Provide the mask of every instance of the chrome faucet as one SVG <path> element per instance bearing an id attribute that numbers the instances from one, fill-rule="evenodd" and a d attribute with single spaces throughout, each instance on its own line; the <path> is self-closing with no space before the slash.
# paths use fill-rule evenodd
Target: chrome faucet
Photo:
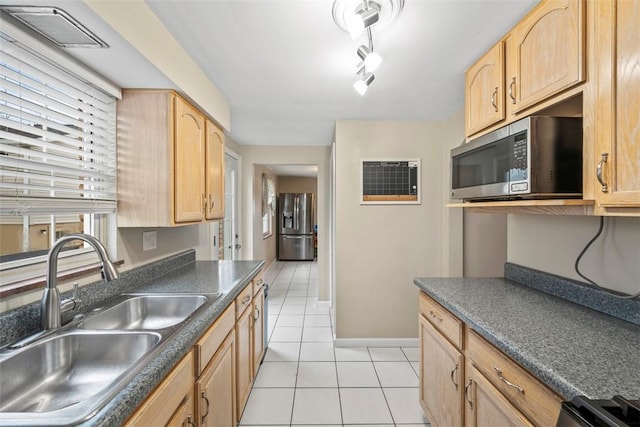
<path id="1" fill-rule="evenodd" d="M 95 251 L 100 259 L 102 266 L 102 275 L 106 283 L 107 282 L 118 278 L 118 273 L 109 258 L 106 250 L 103 244 L 97 239 L 90 235 L 78 233 L 79 234 L 69 234 L 64 236 L 55 242 L 49 251 L 47 261 L 47 271 L 46 284 L 41 302 L 41 320 L 42 326 L 45 331 L 61 327 L 61 314 L 74 308 L 77 302 L 75 291 L 73 298 L 62 300 L 56 284 L 57 280 L 57 264 L 58 256 L 64 245 L 73 240 L 82 240 L 88 243 Z"/>

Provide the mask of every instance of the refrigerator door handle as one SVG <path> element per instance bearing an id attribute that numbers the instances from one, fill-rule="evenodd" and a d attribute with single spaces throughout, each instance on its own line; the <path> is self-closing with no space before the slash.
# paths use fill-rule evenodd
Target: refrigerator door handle
<path id="1" fill-rule="evenodd" d="M 283 235 L 281 236 L 285 239 L 306 239 L 311 238 L 311 236 L 299 235 Z"/>
<path id="2" fill-rule="evenodd" d="M 299 229 L 299 225 L 298 223 L 300 219 L 299 218 L 299 197 L 296 195 L 294 199 L 293 216 L 293 228 L 297 230 Z"/>

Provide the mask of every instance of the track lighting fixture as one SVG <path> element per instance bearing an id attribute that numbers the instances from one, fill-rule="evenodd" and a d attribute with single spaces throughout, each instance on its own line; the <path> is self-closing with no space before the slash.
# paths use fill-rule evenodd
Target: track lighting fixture
<path id="1" fill-rule="evenodd" d="M 354 39 L 360 36 L 366 30 L 368 44 L 363 44 L 359 46 L 356 52 L 361 62 L 357 71 L 358 79 L 353 85 L 354 89 L 361 95 L 365 94 L 369 86 L 374 79 L 372 72 L 378 68 L 382 60 L 381 56 L 374 50 L 372 32 L 374 25 L 377 33 L 397 17 L 403 8 L 405 0 L 334 0 L 332 13 L 334 21 L 338 27 L 351 34 Z"/>
<path id="2" fill-rule="evenodd" d="M 381 56 L 364 45 L 362 45 L 357 49 L 357 54 L 363 62 L 364 67 L 369 71 L 373 72 L 378 68 L 382 60 Z"/>
<path id="3" fill-rule="evenodd" d="M 363 69 L 361 74 L 361 78 L 356 81 L 353 86 L 356 91 L 361 95 L 365 94 L 369 86 L 375 77 L 373 73 L 367 72 Z"/>

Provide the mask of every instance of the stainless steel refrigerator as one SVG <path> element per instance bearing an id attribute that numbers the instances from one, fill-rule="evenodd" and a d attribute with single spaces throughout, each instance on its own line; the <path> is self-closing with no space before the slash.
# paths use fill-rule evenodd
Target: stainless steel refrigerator
<path id="1" fill-rule="evenodd" d="M 314 260 L 314 232 L 313 209 L 313 193 L 280 193 L 278 197 L 278 260 Z"/>

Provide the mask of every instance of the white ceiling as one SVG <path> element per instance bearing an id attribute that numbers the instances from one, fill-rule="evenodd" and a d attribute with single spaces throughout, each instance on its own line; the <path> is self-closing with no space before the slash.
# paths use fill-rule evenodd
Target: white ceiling
<path id="1" fill-rule="evenodd" d="M 258 145 L 329 145 L 332 141 L 335 120 L 344 119 L 375 120 L 444 120 L 463 106 L 463 88 L 464 70 L 501 37 L 535 4 L 538 0 L 406 0 L 404 10 L 397 21 L 380 33 L 374 32 L 374 47 L 384 58 L 369 91 L 362 97 L 352 89 L 357 61 L 356 48 L 365 42 L 365 37 L 354 41 L 334 24 L 331 14 L 333 0 L 147 0 L 145 1 L 231 104 L 231 138 L 239 144 Z M 0 0 L 2 4 L 59 6 L 87 26 L 110 45 L 110 49 L 75 49 L 67 51 L 122 87 L 176 87 L 173 83 L 116 33 L 80 0 Z"/>

